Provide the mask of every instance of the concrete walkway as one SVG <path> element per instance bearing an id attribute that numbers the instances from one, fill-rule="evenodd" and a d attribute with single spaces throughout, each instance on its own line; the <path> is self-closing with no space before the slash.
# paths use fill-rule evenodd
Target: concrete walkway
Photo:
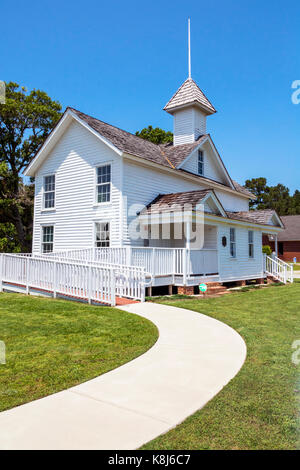
<path id="1" fill-rule="evenodd" d="M 160 335 L 156 344 L 147 352 L 138 358 L 114 370 L 82 384 L 69 389 L 7 411 L 0 413 L 0 449 L 135 449 L 159 435 L 164 433 L 203 406 L 226 385 L 231 378 L 239 371 L 246 357 L 246 346 L 239 334 L 225 324 L 201 314 L 179 308 L 149 303 L 138 303 L 121 308 L 127 311 L 138 314 L 147 318 L 157 325 Z"/>

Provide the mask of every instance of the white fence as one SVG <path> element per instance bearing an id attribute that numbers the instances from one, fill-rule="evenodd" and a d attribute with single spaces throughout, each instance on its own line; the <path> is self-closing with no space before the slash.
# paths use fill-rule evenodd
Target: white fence
<path id="1" fill-rule="evenodd" d="M 275 256 L 269 257 L 271 256 L 264 255 L 264 263 L 265 265 L 264 270 L 267 274 L 272 276 L 278 280 L 284 283 L 293 282 L 293 265 L 286 263 Z"/>
<path id="2" fill-rule="evenodd" d="M 86 262 L 114 263 L 120 265 L 128 265 L 132 266 L 143 267 L 147 273 L 151 273 L 152 276 L 179 275 L 186 277 L 199 274 L 210 274 L 218 272 L 218 253 L 216 249 L 188 250 L 184 248 L 163 248 L 141 247 L 132 247 L 89 248 L 52 253 L 46 256 L 54 257 L 58 259 L 75 259 Z"/>
<path id="3" fill-rule="evenodd" d="M 90 261 L 85 262 L 69 259 L 62 260 L 52 256 L 32 256 L 24 254 L 1 254 L 0 259 L 0 291 L 4 282 L 16 285 L 25 286 L 27 294 L 33 288 L 51 292 L 55 298 L 57 294 L 83 299 L 89 302 L 95 301 L 111 305 L 116 305 L 116 296 L 125 297 L 144 301 L 145 295 L 146 276 L 144 268 L 132 266 L 107 264 Z"/>

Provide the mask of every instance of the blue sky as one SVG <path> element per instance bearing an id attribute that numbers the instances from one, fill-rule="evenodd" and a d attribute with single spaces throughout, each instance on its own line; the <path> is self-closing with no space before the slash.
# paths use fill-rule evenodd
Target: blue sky
<path id="1" fill-rule="evenodd" d="M 42 2 L 32 1 L 24 3 L 18 0 L 12 3 L 7 2 L 1 6 L 1 56 L 0 80 L 15 81 L 29 88 L 41 88 L 65 107 L 69 105 L 131 132 L 141 129 L 150 124 L 172 131 L 172 118 L 161 109 L 187 76 L 187 18 L 191 16 L 192 62 L 192 76 L 219 112 L 208 118 L 208 129 L 232 177 L 242 183 L 248 178 L 266 176 L 270 184 L 284 183 L 293 191 L 300 188 L 300 105 L 291 104 L 292 82 L 300 78 L 299 30 L 300 6 L 298 1 L 227 0 L 195 1 L 117 1 L 105 2 L 92 0 L 88 2 L 47 0 Z"/>

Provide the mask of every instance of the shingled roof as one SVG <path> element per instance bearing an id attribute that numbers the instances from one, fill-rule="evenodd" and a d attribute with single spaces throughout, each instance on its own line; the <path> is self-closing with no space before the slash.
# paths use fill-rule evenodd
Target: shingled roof
<path id="1" fill-rule="evenodd" d="M 193 208 L 202 201 L 207 194 L 214 190 L 208 189 L 206 190 L 199 190 L 183 192 L 167 194 L 160 194 L 140 212 L 143 215 L 147 213 L 151 213 L 169 212 L 171 207 L 181 207 L 183 208 L 185 204 L 191 204 Z"/>
<path id="2" fill-rule="evenodd" d="M 281 218 L 283 223 L 285 227 L 285 230 L 279 234 L 278 235 L 278 241 L 300 241 L 300 215 L 291 215 L 289 216 L 282 216 Z"/>
<path id="3" fill-rule="evenodd" d="M 210 135 L 206 134 L 199 137 L 196 142 L 185 144 L 175 146 L 171 144 L 158 145 L 137 136 L 79 111 L 69 106 L 66 111 L 69 110 L 81 120 L 86 123 L 94 130 L 110 142 L 121 151 L 144 159 L 163 166 L 174 169 L 181 172 L 188 172 L 182 169 L 177 169 L 178 165 L 184 161 L 197 146 Z M 233 181 L 234 187 L 236 191 L 249 197 L 255 198 L 255 196 L 237 183 Z M 212 181 L 221 188 L 228 187 L 226 185 L 193 173 L 189 173 L 208 183 Z"/>
<path id="4" fill-rule="evenodd" d="M 232 180 L 233 183 L 235 188 L 237 191 L 242 193 L 248 196 L 253 198 L 253 199 L 255 198 L 254 194 L 249 191 L 243 186 L 242 186 L 238 183 L 236 181 Z"/>
<path id="5" fill-rule="evenodd" d="M 186 204 L 192 205 L 193 209 L 203 200 L 208 193 L 214 193 L 213 187 L 212 189 L 182 192 L 166 194 L 160 194 L 143 209 L 140 213 L 140 215 L 153 214 L 169 212 L 176 209 L 178 210 L 182 210 Z M 268 225 L 272 226 L 271 219 L 277 213 L 273 210 L 259 210 L 257 211 L 246 211 L 234 212 L 224 211 L 228 219 L 245 222 L 250 222 L 251 224 Z M 299 217 L 299 227 L 300 225 L 300 215 Z"/>
<path id="6" fill-rule="evenodd" d="M 192 78 L 188 78 L 181 86 L 172 97 L 163 109 L 170 113 L 177 108 L 185 106 L 190 104 L 194 104 L 199 106 L 208 114 L 212 114 L 216 112 L 214 107 L 198 86 Z"/>
<path id="7" fill-rule="evenodd" d="M 275 210 L 258 210 L 254 211 L 247 211 L 231 212 L 227 211 L 227 216 L 231 219 L 237 220 L 254 223 L 265 225 L 272 225 L 270 222 L 273 216 L 277 215 Z"/>

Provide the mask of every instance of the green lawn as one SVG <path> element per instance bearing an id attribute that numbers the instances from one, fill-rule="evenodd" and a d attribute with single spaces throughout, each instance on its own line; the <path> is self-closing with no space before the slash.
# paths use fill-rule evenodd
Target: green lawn
<path id="1" fill-rule="evenodd" d="M 296 263 L 298 264 L 293 264 L 293 268 L 295 271 L 299 271 L 300 269 L 300 264 Z"/>
<path id="2" fill-rule="evenodd" d="M 37 399 L 80 383 L 113 369 L 129 361 L 143 353 L 154 344 L 158 336 L 157 328 L 149 321 L 138 316 L 112 308 L 91 306 L 74 302 L 25 296 L 20 294 L 2 294 L 0 296 L 0 339 L 6 343 L 6 364 L 0 364 L 0 411 Z"/>
<path id="3" fill-rule="evenodd" d="M 204 300 L 190 299 L 159 299 L 160 302 L 201 312 L 226 323 L 239 332 L 247 343 L 247 359 L 239 374 L 212 400 L 202 409 L 187 419 L 179 426 L 144 446 L 145 449 L 299 449 L 300 366 L 293 365 L 291 358 L 293 350 L 291 346 L 294 340 L 300 340 L 300 281 L 291 285 L 279 286 L 228 294 L 222 297 Z"/>

